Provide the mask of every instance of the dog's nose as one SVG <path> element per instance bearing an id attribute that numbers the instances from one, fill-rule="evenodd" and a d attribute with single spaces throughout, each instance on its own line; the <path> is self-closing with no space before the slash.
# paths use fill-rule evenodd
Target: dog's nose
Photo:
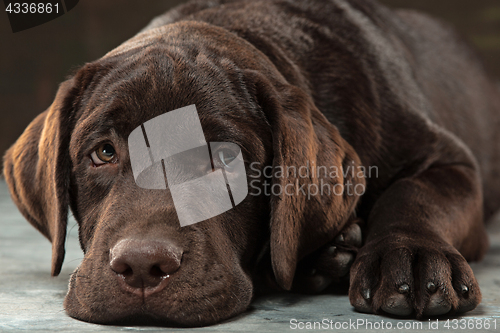
<path id="1" fill-rule="evenodd" d="M 170 242 L 162 240 L 147 240 L 125 239 L 118 242 L 110 251 L 110 265 L 112 270 L 117 274 L 119 278 L 123 279 L 127 285 L 135 289 L 149 289 L 157 287 L 163 281 L 180 268 L 182 254 L 182 250 Z"/>

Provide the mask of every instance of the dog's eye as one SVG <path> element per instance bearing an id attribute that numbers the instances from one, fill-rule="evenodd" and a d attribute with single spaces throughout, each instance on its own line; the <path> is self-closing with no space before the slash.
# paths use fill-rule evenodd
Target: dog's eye
<path id="1" fill-rule="evenodd" d="M 231 150 L 227 149 L 222 149 L 218 151 L 218 158 L 224 168 L 229 171 L 233 169 L 232 168 L 229 164 L 237 157 L 236 153 Z"/>
<path id="2" fill-rule="evenodd" d="M 97 150 L 96 150 L 91 154 L 91 158 L 94 164 L 97 165 L 104 165 L 102 164 L 110 163 L 114 158 L 116 154 L 116 152 L 114 148 L 111 144 L 108 143 L 100 145 Z"/>

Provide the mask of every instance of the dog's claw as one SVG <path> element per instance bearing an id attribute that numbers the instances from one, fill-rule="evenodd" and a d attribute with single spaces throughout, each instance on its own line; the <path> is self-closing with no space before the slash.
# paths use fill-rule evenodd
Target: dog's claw
<path id="1" fill-rule="evenodd" d="M 344 229 L 341 233 L 334 241 L 340 244 L 345 244 L 356 247 L 357 248 L 361 247 L 362 243 L 362 232 L 359 223 L 361 223 L 360 219 L 359 222 L 350 224 L 346 229 Z"/>
<path id="2" fill-rule="evenodd" d="M 467 294 L 469 290 L 467 286 L 465 285 L 461 285 L 460 290 L 462 294 L 463 295 Z"/>
<path id="3" fill-rule="evenodd" d="M 327 251 L 328 255 L 334 256 L 335 255 L 337 251 L 337 247 L 336 246 L 332 246 L 330 247 L 329 247 Z"/>
<path id="4" fill-rule="evenodd" d="M 345 239 L 343 234 L 338 235 L 335 239 L 335 242 L 338 243 L 342 243 L 346 240 Z"/>
<path id="5" fill-rule="evenodd" d="M 427 289 L 430 293 L 434 293 L 435 292 L 437 288 L 435 284 L 433 282 L 429 282 L 426 287 Z"/>
<path id="6" fill-rule="evenodd" d="M 370 300 L 371 298 L 371 290 L 369 289 L 364 289 L 361 294 L 364 299 L 366 300 Z"/>
<path id="7" fill-rule="evenodd" d="M 410 288 L 408 284 L 403 284 L 399 287 L 398 292 L 401 294 L 407 294 L 410 290 Z"/>

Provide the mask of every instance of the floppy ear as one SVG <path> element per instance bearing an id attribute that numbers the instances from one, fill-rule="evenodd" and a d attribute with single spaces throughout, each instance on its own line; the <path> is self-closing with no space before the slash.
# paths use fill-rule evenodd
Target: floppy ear
<path id="1" fill-rule="evenodd" d="M 35 118 L 17 141 L 7 152 L 4 159 L 4 175 L 10 190 L 12 198 L 25 218 L 37 229 L 52 242 L 52 263 L 51 274 L 56 277 L 60 272 L 65 252 L 65 242 L 69 197 L 68 193 L 71 165 L 68 147 L 73 126 L 73 117 L 74 97 L 76 93 L 73 78 L 61 84 L 54 101 L 50 108 Z"/>
<path id="2" fill-rule="evenodd" d="M 314 104 L 311 97 L 300 88 L 286 84 L 271 84 L 262 77 L 255 80 L 258 103 L 263 109 L 273 134 L 273 171 L 271 204 L 270 245 L 272 266 L 278 284 L 287 291 L 291 288 L 296 267 L 298 261 L 333 239 L 352 216 L 360 195 L 364 191 L 365 181 L 359 157 L 354 150 L 341 136 L 337 128 L 329 122 Z"/>

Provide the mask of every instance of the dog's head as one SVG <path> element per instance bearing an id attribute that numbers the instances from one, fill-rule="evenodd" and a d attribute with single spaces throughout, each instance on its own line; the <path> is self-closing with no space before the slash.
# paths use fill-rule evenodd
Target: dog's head
<path id="1" fill-rule="evenodd" d="M 276 282 L 285 289 L 290 289 L 299 260 L 333 238 L 348 220 L 359 197 L 345 191 L 340 195 L 322 195 L 305 191 L 313 184 L 356 184 L 365 182 L 362 178 L 340 172 L 338 177 L 311 174 L 306 177 L 287 172 L 287 166 L 334 166 L 338 168 L 361 163 L 354 151 L 318 110 L 307 93 L 287 81 L 265 55 L 248 43 L 225 30 L 200 23 L 184 22 L 155 29 L 140 34 L 96 62 L 85 65 L 73 77 L 62 84 L 51 107 L 36 118 L 6 155 L 4 172 L 14 200 L 25 217 L 53 243 L 52 275 L 58 275 L 63 261 L 67 214 L 70 207 L 79 225 L 80 244 L 86 256 L 71 278 L 64 306 L 71 317 L 98 323 L 117 323 L 132 320 L 155 320 L 160 324 L 207 325 L 245 311 L 253 294 L 252 278 L 256 263 L 268 247 Z M 132 131 L 145 122 L 168 111 L 196 104 L 206 142 L 233 142 L 241 148 L 250 189 L 247 198 L 231 210 L 202 222 L 181 228 L 169 190 L 142 189 L 135 184 L 127 140 Z M 220 169 L 231 152 L 212 152 L 214 167 Z M 205 165 L 207 174 L 212 171 L 210 165 Z M 270 165 L 273 171 L 262 172 Z"/>

